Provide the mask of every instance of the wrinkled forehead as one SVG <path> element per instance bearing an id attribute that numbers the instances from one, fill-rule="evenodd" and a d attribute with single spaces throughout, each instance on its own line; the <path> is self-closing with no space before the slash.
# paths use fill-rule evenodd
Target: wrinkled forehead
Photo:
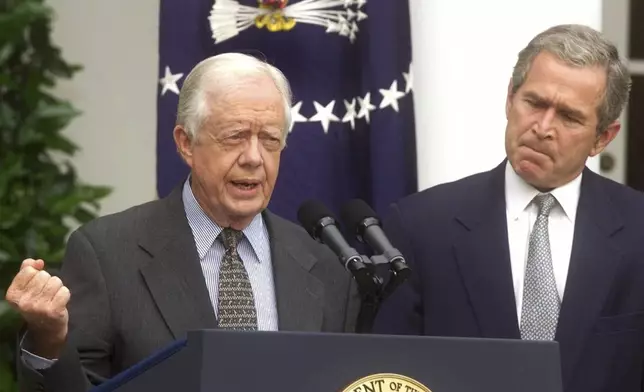
<path id="1" fill-rule="evenodd" d="M 581 66 L 568 63 L 552 55 L 543 53 L 536 57 L 527 73 L 522 89 L 526 92 L 530 92 L 539 96 L 544 99 L 555 101 L 567 101 L 571 104 L 597 107 L 602 102 L 607 84 L 607 71 L 603 65 Z"/>
<path id="2" fill-rule="evenodd" d="M 260 81 L 256 83 L 249 81 L 232 85 L 227 89 L 210 92 L 206 94 L 206 101 L 208 115 L 205 122 L 207 126 L 220 128 L 224 126 L 241 125 L 247 128 L 274 128 L 283 129 L 286 121 L 285 114 L 284 101 L 278 90 L 274 86 L 271 81 Z"/>

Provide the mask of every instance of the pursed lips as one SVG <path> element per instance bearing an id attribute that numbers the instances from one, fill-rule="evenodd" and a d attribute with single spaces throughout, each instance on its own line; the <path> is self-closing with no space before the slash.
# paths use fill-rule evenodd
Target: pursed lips
<path id="1" fill-rule="evenodd" d="M 524 144 L 520 146 L 528 149 L 535 153 L 549 157 L 549 154 L 546 153 L 539 149 L 538 149 L 526 144 Z"/>

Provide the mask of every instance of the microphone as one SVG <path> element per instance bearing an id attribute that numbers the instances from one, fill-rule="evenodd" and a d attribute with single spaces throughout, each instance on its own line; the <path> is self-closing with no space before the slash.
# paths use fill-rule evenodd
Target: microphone
<path id="1" fill-rule="evenodd" d="M 404 274 L 403 278 L 407 277 L 410 271 L 402 254 L 390 242 L 381 227 L 380 221 L 373 209 L 365 202 L 359 199 L 353 199 L 343 205 L 341 212 L 342 220 L 346 226 L 356 237 L 358 241 L 369 245 L 376 253 L 381 254 L 386 258 L 395 272 Z"/>
<path id="2" fill-rule="evenodd" d="M 367 266 L 363 261 L 361 255 L 353 248 L 347 242 L 339 229 L 335 218 L 325 205 L 318 201 L 312 200 L 308 200 L 299 207 L 297 214 L 298 220 L 311 237 L 320 242 L 328 246 L 338 257 L 346 269 L 353 273 L 360 286 L 367 289 L 368 291 L 377 290 L 377 282 L 375 282 Z"/>
<path id="3" fill-rule="evenodd" d="M 343 265 L 348 269 L 348 264 L 356 261 L 362 263 L 362 259 L 358 252 L 348 244 L 338 228 L 336 220 L 332 213 L 320 202 L 313 200 L 309 200 L 302 204 L 298 210 L 297 216 L 301 224 L 314 239 L 328 246 L 340 259 Z"/>

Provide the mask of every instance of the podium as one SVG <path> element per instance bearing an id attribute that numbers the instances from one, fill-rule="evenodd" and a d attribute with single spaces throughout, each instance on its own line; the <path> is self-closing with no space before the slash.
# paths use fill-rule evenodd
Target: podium
<path id="1" fill-rule="evenodd" d="M 98 392 L 116 391 L 121 392 L 206 392 L 250 391 L 312 392 L 562 392 L 558 343 L 496 339 L 408 336 L 290 332 L 240 332 L 220 330 L 189 331 L 186 339 L 178 341 L 91 391 Z"/>

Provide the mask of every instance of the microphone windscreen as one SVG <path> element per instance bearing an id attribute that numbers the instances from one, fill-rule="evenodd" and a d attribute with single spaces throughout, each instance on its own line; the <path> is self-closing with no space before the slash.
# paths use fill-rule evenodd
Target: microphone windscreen
<path id="1" fill-rule="evenodd" d="M 359 226 L 366 218 L 373 218 L 377 217 L 374 211 L 367 203 L 360 199 L 353 199 L 344 204 L 341 210 L 341 217 L 343 225 L 352 233 L 356 233 Z"/>
<path id="2" fill-rule="evenodd" d="M 327 217 L 335 218 L 329 209 L 322 203 L 316 200 L 307 200 L 299 208 L 297 214 L 298 221 L 300 222 L 304 229 L 311 233 L 315 232 L 316 227 L 318 223 L 322 218 Z"/>

